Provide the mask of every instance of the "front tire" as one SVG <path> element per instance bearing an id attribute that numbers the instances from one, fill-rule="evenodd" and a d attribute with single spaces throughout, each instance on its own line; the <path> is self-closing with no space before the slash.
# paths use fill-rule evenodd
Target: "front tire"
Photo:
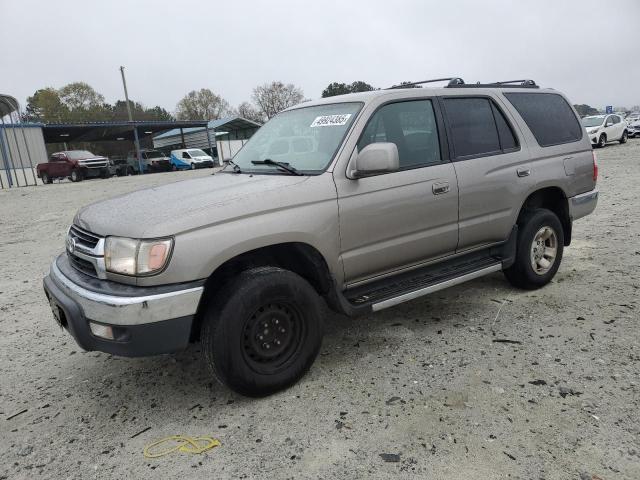
<path id="1" fill-rule="evenodd" d="M 295 273 L 275 267 L 259 267 L 242 272 L 226 284 L 218 293 L 206 311 L 201 336 L 202 348 L 205 360 L 217 379 L 233 390 L 246 396 L 257 397 L 265 396 L 290 386 L 302 377 L 311 366 L 319 351 L 323 334 L 322 305 L 320 297 L 307 281 Z"/>
<path id="2" fill-rule="evenodd" d="M 197 169 L 196 168 L 196 167 L 195 163 L 191 163 L 190 165 L 190 169 L 193 170 Z"/>
<path id="3" fill-rule="evenodd" d="M 519 227 L 515 262 L 512 266 L 504 270 L 504 274 L 511 284 L 519 288 L 531 290 L 539 288 L 549 283 L 556 273 L 560 265 L 562 259 L 564 243 L 564 234 L 561 222 L 554 213 L 546 209 L 538 209 L 524 213 L 518 223 Z"/>
<path id="4" fill-rule="evenodd" d="M 605 134 L 601 134 L 600 136 L 597 144 L 598 148 L 604 148 L 606 145 L 607 140 Z"/>
<path id="5" fill-rule="evenodd" d="M 82 174 L 76 169 L 75 169 L 71 171 L 71 173 L 70 178 L 72 182 L 77 182 L 82 181 Z"/>
<path id="6" fill-rule="evenodd" d="M 623 144 L 627 142 L 628 136 L 628 132 L 625 130 L 622 135 L 619 141 L 620 144 Z"/>

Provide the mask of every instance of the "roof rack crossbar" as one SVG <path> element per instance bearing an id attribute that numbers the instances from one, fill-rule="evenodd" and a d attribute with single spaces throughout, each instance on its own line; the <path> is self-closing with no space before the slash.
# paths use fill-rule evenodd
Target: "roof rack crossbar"
<path id="1" fill-rule="evenodd" d="M 437 82 L 448 81 L 448 86 L 457 85 L 463 85 L 465 81 L 461 78 L 457 77 L 451 77 L 447 78 L 443 78 L 433 79 L 415 82 L 409 82 L 391 86 L 386 89 L 394 89 L 409 88 L 414 87 L 418 85 L 429 83 L 433 83 Z"/>

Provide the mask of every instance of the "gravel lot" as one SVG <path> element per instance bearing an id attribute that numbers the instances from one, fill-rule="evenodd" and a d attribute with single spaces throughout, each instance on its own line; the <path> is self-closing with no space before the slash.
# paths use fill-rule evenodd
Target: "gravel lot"
<path id="1" fill-rule="evenodd" d="M 515 291 L 497 274 L 363 318 L 350 319 L 330 314 L 321 354 L 309 374 L 290 390 L 259 400 L 239 397 L 215 382 L 200 361 L 198 346 L 177 355 L 128 360 L 96 352 L 81 352 L 70 336 L 56 328 L 40 283 L 53 257 L 62 249 L 66 229 L 79 206 L 123 192 L 209 174 L 209 170 L 90 181 L 0 191 L 0 479 L 9 478 L 361 478 L 416 477 L 434 479 L 640 479 L 640 333 L 638 329 L 640 285 L 640 139 L 624 145 L 612 144 L 599 152 L 601 198 L 595 214 L 575 224 L 573 242 L 553 283 L 536 292 Z M 203 455 L 177 454 L 149 461 L 142 456 L 143 446 L 157 438 L 177 434 L 215 436 L 223 445 Z"/>

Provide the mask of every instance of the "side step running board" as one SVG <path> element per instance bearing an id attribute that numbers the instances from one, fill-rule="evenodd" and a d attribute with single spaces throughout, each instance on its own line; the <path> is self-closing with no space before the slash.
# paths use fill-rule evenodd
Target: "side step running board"
<path id="1" fill-rule="evenodd" d="M 497 263 L 488 267 L 453 278 L 407 293 L 393 297 L 371 305 L 372 311 L 377 311 L 400 304 L 401 303 L 453 286 L 502 270 L 502 263 Z"/>

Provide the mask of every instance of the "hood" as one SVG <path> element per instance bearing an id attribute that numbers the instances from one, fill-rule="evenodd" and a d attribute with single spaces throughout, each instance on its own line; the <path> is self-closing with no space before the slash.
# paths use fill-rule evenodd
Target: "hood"
<path id="1" fill-rule="evenodd" d="M 110 235 L 137 238 L 150 238 L 168 236 L 204 226 L 225 222 L 241 217 L 297 205 L 307 200 L 305 182 L 324 176 L 310 177 L 279 175 L 256 175 L 220 173 L 206 177 L 183 181 L 138 191 L 95 203 L 81 209 L 74 219 L 74 224 L 89 231 L 103 236 Z"/>

